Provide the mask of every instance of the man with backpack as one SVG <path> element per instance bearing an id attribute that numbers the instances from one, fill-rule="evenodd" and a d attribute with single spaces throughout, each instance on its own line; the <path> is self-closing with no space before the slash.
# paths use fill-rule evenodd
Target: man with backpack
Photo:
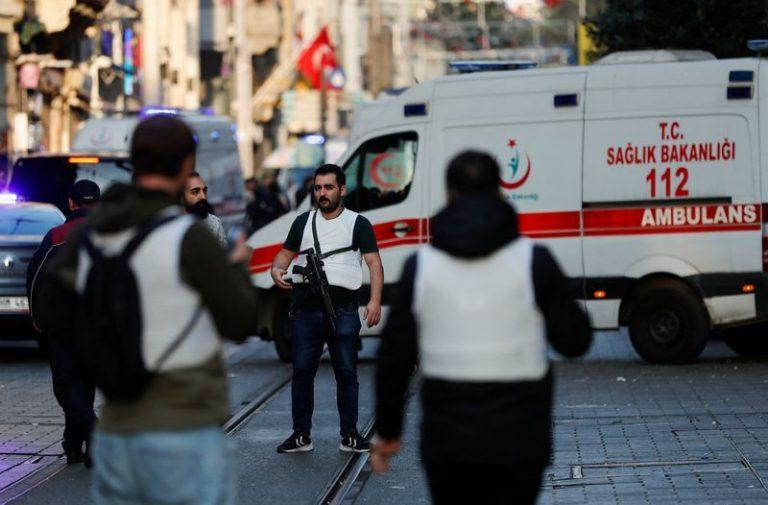
<path id="1" fill-rule="evenodd" d="M 58 281 L 64 302 L 58 305 L 60 319 L 77 319 L 79 348 L 106 399 L 93 440 L 94 475 L 93 493 L 96 504 L 162 503 L 217 504 L 234 502 L 234 474 L 230 471 L 222 426 L 228 414 L 227 385 L 222 356 L 222 339 L 241 341 L 253 330 L 256 298 L 244 266 L 236 263 L 245 260 L 250 252 L 242 244 L 228 257 L 202 222 L 182 212 L 177 204 L 195 163 L 196 143 L 191 128 L 174 116 L 153 116 L 137 125 L 131 143 L 131 160 L 134 171 L 134 185 L 115 185 L 105 192 L 100 206 L 72 236 L 47 273 Z"/>
<path id="2" fill-rule="evenodd" d="M 82 222 L 89 211 L 100 199 L 100 188 L 94 181 L 84 179 L 75 182 L 68 194 L 68 204 L 70 212 L 65 223 L 50 230 L 46 235 L 31 259 L 27 269 L 27 291 L 30 303 L 32 320 L 36 328 L 41 331 L 40 337 L 47 352 L 51 371 L 54 396 L 64 412 L 65 422 L 62 445 L 65 453 L 67 464 L 85 463 L 89 468 L 91 463 L 89 452 L 90 437 L 96 420 L 94 411 L 95 387 L 92 379 L 84 370 L 73 349 L 74 333 L 71 328 L 55 333 L 44 332 L 40 322 L 43 318 L 38 316 L 45 313 L 56 301 L 46 300 L 47 290 L 51 287 L 46 285 L 45 278 L 41 273 L 65 243 L 69 231 Z"/>

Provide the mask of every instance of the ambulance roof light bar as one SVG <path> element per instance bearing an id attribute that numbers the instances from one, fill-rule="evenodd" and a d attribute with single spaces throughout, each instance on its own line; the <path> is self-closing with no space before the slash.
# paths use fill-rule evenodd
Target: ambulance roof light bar
<path id="1" fill-rule="evenodd" d="M 535 62 L 528 60 L 508 60 L 504 61 L 488 60 L 457 60 L 448 63 L 452 73 L 464 74 L 480 72 L 506 71 L 531 69 L 537 66 Z"/>

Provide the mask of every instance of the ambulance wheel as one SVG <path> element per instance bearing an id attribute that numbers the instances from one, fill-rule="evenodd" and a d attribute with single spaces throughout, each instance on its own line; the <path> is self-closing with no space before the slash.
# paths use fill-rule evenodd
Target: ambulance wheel
<path id="1" fill-rule="evenodd" d="M 738 354 L 745 357 L 764 357 L 768 356 L 768 323 L 764 322 L 747 326 L 729 329 L 723 335 L 723 339 L 728 347 Z"/>
<path id="2" fill-rule="evenodd" d="M 642 358 L 651 363 L 662 364 L 677 364 L 693 362 L 699 356 L 706 346 L 709 335 L 708 317 L 705 309 L 699 298 L 684 284 L 671 280 L 659 280 L 651 283 L 642 290 L 632 309 L 629 322 L 630 338 L 634 348 Z"/>
<path id="3" fill-rule="evenodd" d="M 292 363 L 292 344 L 289 329 L 289 309 L 290 303 L 281 301 L 277 305 L 273 315 L 273 335 L 275 348 L 280 360 L 285 363 Z"/>

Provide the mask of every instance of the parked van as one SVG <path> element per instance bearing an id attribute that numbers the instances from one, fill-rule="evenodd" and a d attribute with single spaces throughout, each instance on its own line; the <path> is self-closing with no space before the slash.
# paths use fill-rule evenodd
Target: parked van
<path id="1" fill-rule="evenodd" d="M 237 147 L 235 126 L 228 118 L 165 108 L 145 108 L 140 116 L 95 118 L 89 119 L 78 133 L 71 149 L 79 154 L 116 156 L 128 159 L 133 130 L 142 118 L 154 114 L 177 114 L 194 130 L 198 143 L 196 169 L 204 178 L 209 188 L 208 197 L 217 214 L 227 224 L 240 223 L 244 217 L 245 204 L 242 172 Z"/>
<path id="2" fill-rule="evenodd" d="M 347 176 L 346 207 L 363 213 L 374 225 L 382 255 L 386 281 L 384 304 L 388 303 L 389 286 L 399 278 L 405 258 L 430 239 L 429 219 L 446 201 L 444 178 L 448 160 L 465 149 L 479 149 L 493 154 L 502 168 L 501 184 L 505 197 L 519 209 L 521 232 L 551 247 L 587 310 L 595 328 L 607 330 L 627 326 L 634 347 L 643 358 L 654 363 L 690 362 L 700 355 L 712 331 L 742 325 L 727 341 L 744 354 L 768 352 L 766 325 L 754 326 L 768 318 L 768 218 L 768 143 L 768 87 L 768 61 L 756 58 L 638 63 L 620 57 L 621 65 L 492 71 L 493 65 L 477 65 L 471 73 L 441 77 L 357 110 L 350 148 L 341 161 Z M 250 266 L 254 281 L 267 301 L 263 321 L 271 321 L 279 349 L 289 348 L 285 330 L 285 302 L 274 287 L 269 274 L 270 264 L 297 213 L 290 214 L 258 231 L 248 242 L 255 249 Z M 308 201 L 297 212 L 308 210 Z"/>

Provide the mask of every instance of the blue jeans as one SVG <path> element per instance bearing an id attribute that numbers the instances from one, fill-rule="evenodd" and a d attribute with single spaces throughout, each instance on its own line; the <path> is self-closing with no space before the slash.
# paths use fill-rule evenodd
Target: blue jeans
<path id="1" fill-rule="evenodd" d="M 361 327 L 358 310 L 350 308 L 338 311 L 334 321 L 336 328 L 335 333 L 331 332 L 327 322 L 327 317 L 321 309 L 311 308 L 301 308 L 290 316 L 290 332 L 292 340 L 293 375 L 292 390 L 292 403 L 293 431 L 309 435 L 311 431 L 314 402 L 314 381 L 322 353 L 324 343 L 327 343 L 337 384 L 337 404 L 340 420 L 340 434 L 345 436 L 356 431 L 357 427 L 358 410 L 357 341 Z"/>
<path id="2" fill-rule="evenodd" d="M 207 505 L 234 504 L 235 475 L 232 462 L 233 454 L 227 447 L 231 440 L 227 439 L 218 425 L 202 428 L 173 431 L 156 431 L 125 435 L 111 434 L 96 429 L 93 439 L 94 474 L 92 492 L 94 502 L 98 505 L 178 504 L 193 505 Z"/>

